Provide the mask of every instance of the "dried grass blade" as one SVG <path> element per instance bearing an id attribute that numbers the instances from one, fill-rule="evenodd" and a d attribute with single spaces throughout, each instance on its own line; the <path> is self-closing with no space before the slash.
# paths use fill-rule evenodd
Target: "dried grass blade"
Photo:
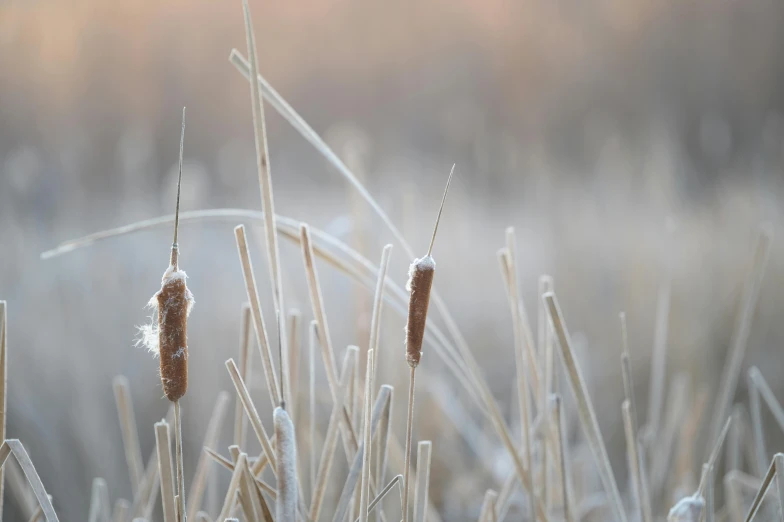
<path id="1" fill-rule="evenodd" d="M 112 522 L 125 522 L 130 511 L 131 506 L 130 502 L 126 499 L 120 498 L 115 501 L 112 517 Z"/>
<path id="2" fill-rule="evenodd" d="M 96 477 L 93 481 L 92 486 L 90 506 L 88 516 L 88 522 L 110 522 L 110 505 L 108 489 L 105 479 Z"/>
<path id="3" fill-rule="evenodd" d="M 367 522 L 368 518 L 368 508 L 370 492 L 369 490 L 370 486 L 372 437 L 371 426 L 371 407 L 373 392 L 374 350 L 368 350 L 367 357 L 367 365 L 365 377 L 364 409 L 363 422 L 363 434 L 362 467 L 360 486 L 360 522 Z"/>
<path id="4" fill-rule="evenodd" d="M 239 372 L 243 377 L 246 385 L 250 385 L 252 366 L 250 329 L 252 324 L 251 309 L 250 304 L 246 303 L 242 307 L 241 317 L 240 338 L 239 363 Z M 247 417 L 245 416 L 241 400 L 238 396 L 235 402 L 234 429 L 233 443 L 240 447 L 245 447 L 245 442 L 247 427 Z"/>
<path id="5" fill-rule="evenodd" d="M 169 426 L 164 420 L 155 424 L 155 433 L 158 465 L 160 480 L 162 505 L 164 522 L 176 522 L 176 507 L 174 499 L 175 494 L 171 452 L 171 446 Z"/>
<path id="6" fill-rule="evenodd" d="M 239 371 L 233 359 L 229 359 L 225 363 L 238 395 L 249 418 L 252 427 L 262 447 L 263 453 L 267 458 L 272 469 L 276 475 L 277 471 L 274 453 L 271 446 L 269 438 L 246 386 L 239 374 Z"/>
<path id="7" fill-rule="evenodd" d="M 653 522 L 650 510 L 650 504 L 643 494 L 640 461 L 634 427 L 633 415 L 628 397 L 623 403 L 622 409 L 627 447 L 627 457 L 630 469 L 635 496 L 637 497 L 637 506 L 641 514 L 641 518 L 643 522 Z"/>
<path id="8" fill-rule="evenodd" d="M 24 447 L 18 439 L 6 439 L 0 448 L 0 467 L 5 464 L 9 453 L 12 453 L 18 462 L 31 487 L 32 490 L 41 507 L 47 522 L 58 522 L 58 518 L 55 512 L 50 499 L 32 462 Z"/>
<path id="9" fill-rule="evenodd" d="M 481 522 L 496 522 L 496 514 L 495 505 L 498 497 L 498 493 L 492 489 L 488 489 L 485 494 L 479 516 L 478 521 Z"/>
<path id="10" fill-rule="evenodd" d="M 222 521 L 229 517 L 233 508 L 235 501 L 243 476 L 243 470 L 247 463 L 247 455 L 243 453 L 239 457 L 233 471 L 221 512 L 217 518 L 218 521 Z"/>
<path id="11" fill-rule="evenodd" d="M 771 239 L 770 231 L 763 229 L 760 234 L 756 246 L 753 263 L 745 284 L 740 308 L 734 328 L 733 339 L 720 380 L 713 415 L 714 422 L 711 428 L 711 437 L 714 441 L 718 436 L 722 424 L 727 417 L 732 399 L 735 393 L 741 367 L 745 353 L 750 332 L 753 315 L 756 305 L 769 254 Z"/>
<path id="12" fill-rule="evenodd" d="M 602 483 L 608 496 L 617 520 L 624 522 L 627 520 L 616 481 L 614 477 L 607 452 L 585 382 L 573 356 L 570 337 L 564 323 L 562 314 L 554 293 L 546 293 L 544 297 L 547 304 L 551 322 L 558 338 L 561 349 L 562 359 L 566 368 L 571 387 L 578 406 L 578 413 L 585 434 L 597 465 Z"/>
<path id="13" fill-rule="evenodd" d="M 269 344 L 265 323 L 262 315 L 260 302 L 246 237 L 244 225 L 238 225 L 234 230 L 248 298 L 251 308 L 255 332 L 261 356 L 263 369 L 265 374 L 268 393 L 274 409 L 280 403 L 282 399 L 279 395 L 278 383 L 273 366 L 271 348 Z"/>
<path id="14" fill-rule="evenodd" d="M 432 443 L 431 441 L 419 441 L 417 451 L 417 468 L 414 491 L 414 505 L 413 522 L 425 522 L 429 495 L 430 472 Z"/>
<path id="15" fill-rule="evenodd" d="M 345 518 L 348 512 L 349 504 L 360 477 L 364 448 L 360 446 L 349 469 L 349 473 L 347 477 L 332 519 L 333 522 L 342 522 Z M 382 385 L 377 395 L 376 400 L 373 406 L 370 423 L 371 438 L 375 434 L 383 412 L 386 403 L 392 395 L 393 389 L 390 385 Z"/>
<path id="16" fill-rule="evenodd" d="M 391 480 L 373 500 L 368 507 L 368 513 L 372 512 L 375 507 L 381 502 L 392 489 L 394 486 L 400 484 L 402 479 L 402 475 L 397 475 Z M 358 516 L 354 522 L 359 522 L 359 518 Z"/>
<path id="17" fill-rule="evenodd" d="M 752 502 L 749 512 L 745 518 L 745 522 L 750 522 L 755 517 L 761 506 L 764 497 L 774 479 L 778 473 L 776 457 L 774 457 L 762 481 Z M 781 453 L 776 455 L 784 457 Z"/>

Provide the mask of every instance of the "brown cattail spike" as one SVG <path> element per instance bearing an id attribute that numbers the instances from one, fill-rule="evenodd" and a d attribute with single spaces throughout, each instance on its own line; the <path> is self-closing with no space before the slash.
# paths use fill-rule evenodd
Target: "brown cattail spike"
<path id="1" fill-rule="evenodd" d="M 410 367 L 414 368 L 419 364 L 422 353 L 422 347 L 432 285 L 435 269 L 435 261 L 431 255 L 438 227 L 451 180 L 456 166 L 453 165 L 447 182 L 433 231 L 427 255 L 419 259 L 415 259 L 409 268 L 409 279 L 407 285 L 410 295 L 408 318 L 406 328 L 406 359 Z"/>
<path id="2" fill-rule="evenodd" d="M 195 300 L 186 285 L 186 274 L 178 267 L 178 223 L 179 201 L 182 173 L 182 163 L 184 132 L 184 117 L 185 113 L 183 108 L 183 128 L 180 145 L 180 162 L 175 219 L 174 239 L 172 246 L 170 265 L 163 275 L 161 289 L 153 296 L 148 305 L 157 311 L 157 324 L 155 323 L 141 327 L 142 337 L 139 341 L 160 357 L 160 372 L 164 394 L 170 401 L 175 402 L 185 394 L 187 387 L 187 318 Z"/>
<path id="3" fill-rule="evenodd" d="M 410 367 L 415 367 L 419 364 L 422 353 L 422 347 L 431 290 L 435 269 L 435 260 L 429 255 L 415 260 L 410 266 L 408 288 L 410 295 L 408 318 L 406 329 L 406 359 Z"/>

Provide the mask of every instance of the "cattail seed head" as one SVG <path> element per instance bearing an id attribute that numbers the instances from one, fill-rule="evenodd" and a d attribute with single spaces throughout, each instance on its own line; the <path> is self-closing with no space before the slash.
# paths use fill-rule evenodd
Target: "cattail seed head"
<path id="1" fill-rule="evenodd" d="M 158 314 L 158 353 L 160 361 L 160 373 L 164 393 L 169 400 L 173 402 L 185 395 L 187 387 L 187 360 L 188 356 L 187 339 L 187 319 L 194 302 L 193 296 L 186 285 L 186 273 L 170 265 L 163 277 L 161 290 L 155 294 L 154 299 Z"/>
<path id="2" fill-rule="evenodd" d="M 278 491 L 276 502 L 276 514 L 275 521 L 280 522 L 297 522 L 297 501 L 298 497 L 296 467 L 296 441 L 294 427 L 290 417 L 285 409 L 278 407 L 273 412 L 275 434 L 277 443 L 276 448 Z"/>
<path id="3" fill-rule="evenodd" d="M 428 255 L 422 258 L 416 259 L 409 267 L 409 279 L 406 286 L 410 293 L 409 309 L 406 330 L 406 360 L 412 368 L 419 364 L 422 353 L 422 347 L 435 268 L 435 262 L 432 256 Z"/>

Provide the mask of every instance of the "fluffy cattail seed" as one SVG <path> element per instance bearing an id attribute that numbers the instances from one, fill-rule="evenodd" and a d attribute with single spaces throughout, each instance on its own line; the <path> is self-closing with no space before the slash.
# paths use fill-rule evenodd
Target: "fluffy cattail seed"
<path id="1" fill-rule="evenodd" d="M 183 108 L 183 117 L 179 164 L 179 171 L 174 236 L 171 252 L 170 265 L 163 275 L 161 289 L 150 299 L 148 306 L 154 310 L 152 323 L 140 328 L 142 334 L 140 342 L 160 358 L 160 372 L 163 390 L 166 397 L 173 402 L 185 395 L 188 383 L 187 372 L 188 349 L 187 344 L 187 319 L 194 303 L 193 297 L 186 285 L 186 273 L 179 269 L 178 228 L 178 223 L 185 121 L 185 113 Z"/>

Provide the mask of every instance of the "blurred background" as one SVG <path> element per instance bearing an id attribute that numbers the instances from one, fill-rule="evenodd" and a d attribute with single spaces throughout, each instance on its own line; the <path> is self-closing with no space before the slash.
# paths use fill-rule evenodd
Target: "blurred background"
<path id="1" fill-rule="evenodd" d="M 416 250 L 424 253 L 449 168 L 458 165 L 434 252 L 440 270 L 435 285 L 455 315 L 511 423 L 515 410 L 511 319 L 496 258 L 507 225 L 517 227 L 521 287 L 530 316 L 536 320 L 538 275 L 551 274 L 588 378 L 618 477 L 627 476 L 619 405 L 622 397 L 618 312 L 626 310 L 641 416 L 645 414 L 656 305 L 660 288 L 671 280 L 667 374 L 685 372 L 693 391 L 715 383 L 720 373 L 760 222 L 781 236 L 784 144 L 784 4 L 769 0 L 702 0 L 654 2 L 649 0 L 403 1 L 315 0 L 308 2 L 252 2 L 261 72 L 361 177 Z M 229 207 L 261 210 L 247 82 L 227 61 L 233 46 L 246 53 L 241 3 L 208 1 L 66 2 L 6 0 L 0 4 L 0 298 L 9 301 L 9 435 L 25 443 L 64 521 L 86 518 L 92 477 L 106 477 L 112 499 L 131 495 L 111 383 L 117 373 L 129 377 L 144 457 L 155 448 L 152 423 L 166 414 L 155 359 L 132 344 L 168 261 L 170 227 L 110 240 L 43 262 L 40 253 L 69 238 L 173 212 L 181 109 L 187 105 L 182 210 Z M 218 389 L 233 390 L 222 362 L 238 353 L 240 309 L 245 293 L 230 222 L 185 224 L 180 232 L 181 262 L 197 301 L 190 325 L 191 386 L 184 404 L 187 467 L 193 469 Z M 311 223 L 354 246 L 376 264 L 391 234 L 339 175 L 269 106 L 267 125 L 277 213 Z M 477 460 L 449 420 L 416 424 L 415 437 L 435 439 L 431 496 L 446 520 L 476 519 L 484 489 L 500 481 L 491 473 L 456 477 Z M 776 311 L 782 303 L 784 249 L 774 240 L 745 361 L 760 366 L 777 394 L 784 392 L 784 368 L 777 359 L 784 330 Z M 333 342 L 341 351 L 350 343 L 366 349 L 370 294 L 328 266 L 320 266 Z M 406 390 L 401 318 L 388 308 L 383 328 L 381 380 Z M 283 241 L 282 254 L 288 305 L 301 308 L 305 325 L 312 317 L 299 247 Z M 254 225 L 251 242 L 268 325 L 274 317 L 261 229 Z M 393 250 L 390 277 L 404 283 L 409 261 L 398 244 Z M 434 355 L 423 363 L 453 389 L 459 388 Z M 405 398 L 398 392 L 396 430 L 402 438 Z M 265 407 L 261 376 L 254 392 Z M 319 414 L 326 423 L 330 407 L 326 402 Z M 746 394 L 742 378 L 737 400 Z"/>

